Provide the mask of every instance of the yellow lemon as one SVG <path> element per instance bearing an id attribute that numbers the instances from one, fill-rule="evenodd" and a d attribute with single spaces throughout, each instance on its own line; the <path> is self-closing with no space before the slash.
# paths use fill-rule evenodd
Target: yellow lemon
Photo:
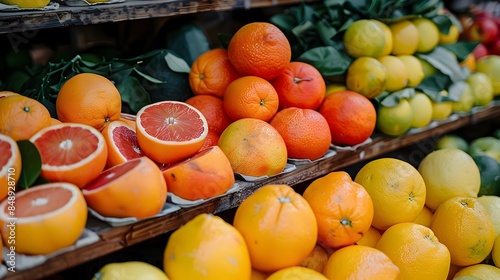
<path id="1" fill-rule="evenodd" d="M 328 280 L 328 278 L 319 272 L 309 268 L 298 266 L 293 266 L 281 269 L 271 274 L 266 280 L 289 280 L 293 279 L 310 280 Z"/>
<path id="2" fill-rule="evenodd" d="M 343 41 L 346 52 L 351 56 L 355 58 L 365 56 L 377 58 L 381 55 L 385 47 L 385 33 L 381 26 L 373 20 L 363 19 L 354 22 L 348 27 L 343 36 Z"/>
<path id="3" fill-rule="evenodd" d="M 392 51 L 393 45 L 392 39 L 393 41 L 392 34 L 392 33 L 389 27 L 384 23 L 380 21 L 376 20 L 373 20 L 384 30 L 385 46 L 381 54 L 381 56 L 389 55 Z"/>
<path id="4" fill-rule="evenodd" d="M 423 72 L 424 74 L 424 79 L 435 74 L 439 72 L 437 69 L 428 62 L 425 60 L 418 58 L 421 63 Z"/>
<path id="5" fill-rule="evenodd" d="M 495 266 L 500 267 L 500 235 L 497 235 L 494 242 L 493 248 L 491 254 L 492 259 L 495 265 Z"/>
<path id="6" fill-rule="evenodd" d="M 453 25 L 451 25 L 449 29 L 447 34 L 440 32 L 439 33 L 439 44 L 448 44 L 455 43 L 458 41 L 460 34 L 460 32 L 457 26 Z"/>
<path id="7" fill-rule="evenodd" d="M 430 227 L 432 219 L 433 213 L 427 206 L 425 206 L 421 209 L 423 210 L 418 214 L 417 218 L 412 222 L 418 224 L 428 227 Z"/>
<path id="8" fill-rule="evenodd" d="M 439 30 L 435 23 L 431 20 L 427 18 L 417 18 L 412 21 L 418 30 L 419 36 L 418 46 L 417 47 L 416 52 L 423 53 L 427 53 L 431 51 L 438 45 L 439 41 Z"/>
<path id="9" fill-rule="evenodd" d="M 500 197 L 491 195 L 488 196 L 482 196 L 478 197 L 478 201 L 486 208 L 493 223 L 495 230 L 495 234 L 497 237 L 500 233 Z"/>
<path id="10" fill-rule="evenodd" d="M 476 61 L 476 71 L 484 73 L 490 78 L 493 88 L 493 94 L 496 96 L 500 95 L 500 56 L 496 55 L 487 55 L 489 56 L 482 57 Z"/>
<path id="11" fill-rule="evenodd" d="M 408 71 L 406 65 L 398 57 L 390 55 L 386 55 L 377 59 L 385 66 L 387 75 L 386 88 L 387 91 L 392 92 L 405 88 L 408 84 Z"/>
<path id="12" fill-rule="evenodd" d="M 480 72 L 475 72 L 470 74 L 466 81 L 470 85 L 471 91 L 474 97 L 474 106 L 482 106 L 486 105 L 492 101 L 494 97 L 493 92 L 493 88 L 490 77 L 484 73 Z"/>
<path id="13" fill-rule="evenodd" d="M 137 261 L 127 261 L 129 262 L 113 263 L 109 263 L 103 266 L 94 276 L 91 280 L 142 280 L 140 279 L 149 280 L 167 280 L 169 279 L 165 273 L 160 269 L 148 263 Z"/>
<path id="14" fill-rule="evenodd" d="M 486 264 L 477 264 L 471 266 L 465 267 L 458 271 L 455 275 L 453 279 L 456 280 L 472 280 L 469 278 L 461 278 L 466 276 L 471 277 L 475 277 L 471 279 L 487 280 L 500 279 L 500 269 L 495 266 L 490 265 Z"/>
<path id="15" fill-rule="evenodd" d="M 427 126 L 431 122 L 432 118 L 432 112 L 433 108 L 431 99 L 425 94 L 421 92 L 416 92 L 414 96 L 409 99 L 409 103 L 413 112 L 412 116 L 412 120 L 411 127 L 414 128 L 421 128 Z"/>
<path id="16" fill-rule="evenodd" d="M 387 78 L 386 69 L 382 63 L 375 58 L 369 57 L 359 57 L 352 62 L 347 71 L 346 80 L 346 85 L 347 89 L 357 92 L 368 98 L 374 98 L 381 94 L 385 90 Z"/>
<path id="17" fill-rule="evenodd" d="M 400 55 L 398 56 L 397 56 L 405 65 L 407 69 L 408 75 L 408 82 L 407 86 L 410 87 L 415 87 L 421 83 L 421 82 L 424 78 L 424 74 L 422 64 L 420 60 L 416 57 L 412 55 Z"/>
<path id="18" fill-rule="evenodd" d="M 469 83 L 463 83 L 464 88 L 461 95 L 459 100 L 455 102 L 453 102 L 453 112 L 458 112 L 465 113 L 470 111 L 474 105 L 474 96 L 470 87 Z"/>
<path id="19" fill-rule="evenodd" d="M 451 101 L 442 101 L 440 102 L 432 101 L 433 108 L 432 113 L 433 111 L 432 119 L 435 120 L 443 120 L 449 117 L 453 111 L 453 102 Z M 440 95 L 444 96 L 448 96 L 448 92 L 445 90 L 440 91 Z"/>
<path id="20" fill-rule="evenodd" d="M 419 32 L 417 28 L 411 21 L 407 20 L 403 20 L 401 21 L 395 22 L 389 25 L 389 27 L 393 36 L 393 49 L 391 54 L 396 55 L 402 55 L 404 54 L 411 55 L 415 53 L 417 49 L 419 42 Z"/>
<path id="21" fill-rule="evenodd" d="M 363 235 L 361 239 L 356 242 L 356 245 L 360 245 L 374 248 L 376 245 L 381 236 L 381 233 L 377 229 L 372 226 L 373 227 L 370 227 L 368 231 Z"/>
<path id="22" fill-rule="evenodd" d="M 346 84 L 336 83 L 329 83 L 331 84 L 327 84 L 325 92 L 325 97 L 333 93 L 345 90 L 348 88 L 344 85 Z"/>
<path id="23" fill-rule="evenodd" d="M 409 102 L 405 99 L 401 99 L 397 105 L 390 107 L 380 106 L 377 111 L 376 128 L 381 132 L 387 135 L 392 136 L 399 136 L 403 134 L 408 131 L 411 127 L 413 120 L 413 113 L 412 108 Z"/>

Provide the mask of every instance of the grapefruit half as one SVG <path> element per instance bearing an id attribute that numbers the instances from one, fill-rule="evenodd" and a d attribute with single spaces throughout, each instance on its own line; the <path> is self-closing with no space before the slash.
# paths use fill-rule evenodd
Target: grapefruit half
<path id="1" fill-rule="evenodd" d="M 20 152 L 16 142 L 13 138 L 4 134 L 0 134 L 0 201 L 7 197 L 9 191 L 15 191 L 15 187 L 17 184 L 21 171 L 21 165 L 22 167 Z"/>
<path id="2" fill-rule="evenodd" d="M 138 158 L 145 155 L 144 154 L 139 146 L 135 129 L 123 121 L 116 120 L 107 125 L 102 132 L 107 145 L 108 152 L 107 163 L 106 165 L 108 168 L 125 162 L 131 159 Z"/>
<path id="3" fill-rule="evenodd" d="M 167 164 L 177 162 L 193 155 L 201 148 L 208 133 L 208 124 L 206 119 L 200 111 L 187 103 L 176 101 L 163 101 L 144 106 L 138 111 L 136 122 L 137 127 L 136 132 L 139 145 L 146 155 L 157 162 Z"/>

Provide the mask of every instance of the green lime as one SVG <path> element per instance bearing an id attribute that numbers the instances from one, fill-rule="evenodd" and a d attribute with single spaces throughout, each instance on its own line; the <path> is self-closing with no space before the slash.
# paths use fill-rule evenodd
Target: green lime
<path id="1" fill-rule="evenodd" d="M 474 155 L 472 157 L 478 167 L 480 171 L 481 182 L 480 189 L 477 196 L 487 195 L 491 195 L 500 196 L 500 164 L 496 160 L 491 157 L 484 155 Z"/>

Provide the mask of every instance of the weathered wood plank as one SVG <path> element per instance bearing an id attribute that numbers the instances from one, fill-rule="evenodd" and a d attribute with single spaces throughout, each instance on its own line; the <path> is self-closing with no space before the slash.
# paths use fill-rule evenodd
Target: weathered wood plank
<path id="1" fill-rule="evenodd" d="M 50 259 L 40 266 L 27 270 L 8 274 L 5 279 L 14 280 L 33 280 L 42 278 L 102 256 L 111 253 L 176 229 L 200 213 L 217 213 L 237 207 L 243 200 L 260 187 L 267 184 L 288 184 L 292 186 L 325 175 L 330 172 L 344 168 L 357 163 L 361 160 L 368 160 L 427 139 L 437 139 L 441 135 L 465 126 L 483 121 L 500 117 L 500 106 L 498 105 L 472 115 L 445 122 L 436 127 L 417 133 L 394 138 L 390 138 L 380 135 L 374 135 L 372 143 L 361 147 L 354 151 L 339 151 L 334 157 L 303 166 L 298 166 L 296 170 L 254 183 L 244 183 L 243 187 L 234 193 L 215 199 L 191 208 L 186 208 L 162 217 L 142 221 L 132 225 L 117 227 L 110 227 L 101 222 L 93 221 L 88 227 L 97 232 L 102 239 L 98 242 Z"/>

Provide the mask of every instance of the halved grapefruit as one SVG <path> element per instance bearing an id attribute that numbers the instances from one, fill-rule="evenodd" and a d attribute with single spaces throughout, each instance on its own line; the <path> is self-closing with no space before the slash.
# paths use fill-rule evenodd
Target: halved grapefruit
<path id="1" fill-rule="evenodd" d="M 20 152 L 15 140 L 9 136 L 0 133 L 0 201 L 7 197 L 9 191 L 15 191 L 15 186 L 16 186 L 21 172 L 21 168 L 22 164 L 21 159 Z"/>
<path id="2" fill-rule="evenodd" d="M 132 159 L 141 157 L 145 155 L 140 148 L 138 143 L 135 129 L 131 127 L 126 123 L 120 120 L 116 120 L 107 125 L 102 132 L 108 148 L 107 168 L 120 164 Z"/>
<path id="3" fill-rule="evenodd" d="M 17 95 L 17 93 L 10 91 L 0 91 L 0 98 L 1 98 L 12 95 Z"/>
<path id="4" fill-rule="evenodd" d="M 153 216 L 159 213 L 166 202 L 167 194 L 167 185 L 160 169 L 157 164 L 147 157 L 142 157 L 127 161 L 123 163 L 110 168 L 101 173 L 98 177 L 84 188 L 82 192 L 87 202 L 88 206 L 103 216 L 121 218 L 128 217 L 143 218 Z"/>
<path id="5" fill-rule="evenodd" d="M 97 177 L 104 169 L 107 159 L 107 147 L 103 135 L 96 129 L 88 125 L 71 123 L 63 123 L 50 126 L 39 131 L 29 139 L 39 150 L 42 160 L 42 167 L 41 176 L 46 179 L 52 182 L 67 182 L 72 183 L 81 188 Z"/>
<path id="6" fill-rule="evenodd" d="M 166 164 L 177 162 L 193 155 L 201 148 L 208 133 L 208 124 L 206 119 L 200 111 L 187 103 L 176 101 L 160 101 L 143 107 L 138 111 L 136 122 L 137 127 L 136 132 L 139 145 L 146 155 L 155 161 Z"/>
<path id="7" fill-rule="evenodd" d="M 136 116 L 131 114 L 125 113 L 121 113 L 120 116 L 119 120 L 124 122 L 130 126 L 135 130 L 136 128 Z"/>
<path id="8" fill-rule="evenodd" d="M 207 199 L 224 193 L 232 187 L 235 181 L 234 174 L 229 160 L 218 146 L 212 146 L 212 147 L 202 150 L 194 156 L 176 164 L 172 164 L 162 171 L 170 192 L 184 199 L 190 200 Z"/>
<path id="9" fill-rule="evenodd" d="M 0 203 L 0 228 L 2 237 L 4 244 L 12 244 L 12 239 L 15 239 L 15 245 L 16 253 L 33 255 L 40 254 L 48 254 L 72 245 L 76 242 L 84 230 L 87 219 L 87 206 L 79 188 L 73 184 L 62 182 L 57 183 L 51 183 L 34 186 L 28 189 L 17 192 L 15 198 L 15 208 L 12 207 L 12 200 L 6 199 Z"/>

